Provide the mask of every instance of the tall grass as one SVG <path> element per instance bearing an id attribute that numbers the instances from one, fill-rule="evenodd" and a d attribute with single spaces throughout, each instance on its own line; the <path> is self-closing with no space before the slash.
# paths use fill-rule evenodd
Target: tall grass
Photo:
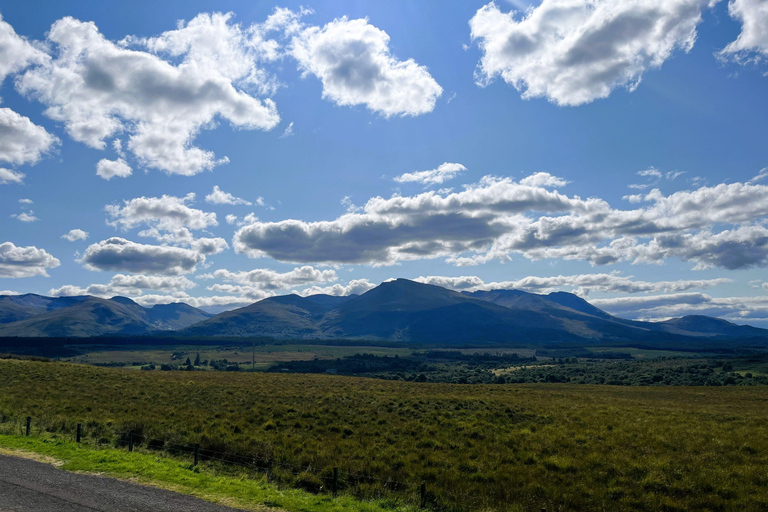
<path id="1" fill-rule="evenodd" d="M 360 497 L 414 495 L 418 484 L 427 483 L 429 504 L 440 509 L 471 510 L 612 510 L 768 510 L 768 389 L 764 387 L 701 388 L 667 387 L 650 388 L 561 385 L 455 385 L 410 383 L 319 375 L 244 374 L 209 372 L 135 372 L 58 363 L 0 360 L 0 429 L 17 430 L 26 414 L 34 417 L 33 431 L 73 437 L 76 422 L 83 423 L 90 441 L 116 445 L 122 432 L 134 431 L 155 448 L 198 442 L 204 450 L 274 461 L 272 478 L 288 486 L 303 486 L 324 493 L 333 467 L 342 468 L 341 492 Z"/>

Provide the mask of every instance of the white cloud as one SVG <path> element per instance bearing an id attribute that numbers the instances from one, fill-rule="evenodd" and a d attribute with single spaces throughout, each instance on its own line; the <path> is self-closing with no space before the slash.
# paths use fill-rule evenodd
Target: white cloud
<path id="1" fill-rule="evenodd" d="M 18 200 L 18 202 L 22 204 L 32 204 L 34 203 L 31 199 L 25 198 L 23 198 Z"/>
<path id="2" fill-rule="evenodd" d="M 417 182 L 426 185 L 434 185 L 441 184 L 456 177 L 461 172 L 466 171 L 466 167 L 461 164 L 445 162 L 435 169 L 424 171 L 405 173 L 394 178 L 394 181 L 402 183 L 409 182 Z"/>
<path id="3" fill-rule="evenodd" d="M 442 94 L 442 89 L 426 69 L 411 59 L 403 61 L 393 56 L 389 47 L 389 37 L 387 33 L 369 23 L 367 19 L 350 20 L 343 16 L 321 27 L 312 26 L 298 31 L 291 41 L 291 54 L 299 63 L 301 69 L 318 77 L 323 85 L 323 97 L 343 106 L 363 105 L 385 117 L 398 116 L 414 116 L 430 112 L 434 109 L 437 98 Z"/>
<path id="4" fill-rule="evenodd" d="M 45 153 L 49 152 L 58 142 L 57 138 L 46 131 L 43 127 L 36 125 L 28 118 L 19 114 L 8 108 L 0 108 L 0 161 L 16 165 L 37 163 Z"/>
<path id="5" fill-rule="evenodd" d="M 212 238 L 199 238 L 191 242 L 191 247 L 199 253 L 205 255 L 212 255 L 220 253 L 230 248 L 229 246 L 223 238 L 217 237 Z"/>
<path id="6" fill-rule="evenodd" d="M 768 167 L 761 169 L 759 173 L 747 182 L 749 184 L 754 184 L 764 180 L 768 179 Z"/>
<path id="7" fill-rule="evenodd" d="M 561 178 L 552 175 L 546 172 L 537 172 L 520 180 L 520 184 L 533 187 L 550 187 L 554 188 L 566 186 L 569 182 Z"/>
<path id="8" fill-rule="evenodd" d="M 189 247 L 203 255 L 214 255 L 226 250 L 230 247 L 225 240 L 219 237 L 205 238 L 195 238 L 188 228 L 183 227 L 162 231 L 156 227 L 152 227 L 138 233 L 139 236 L 153 238 L 164 244 L 168 244 Z"/>
<path id="9" fill-rule="evenodd" d="M 366 279 L 356 279 L 349 281 L 347 285 L 335 284 L 326 287 L 314 286 L 307 288 L 299 292 L 300 295 L 305 296 L 320 294 L 323 294 L 337 296 L 360 295 L 377 286 Z"/>
<path id="10" fill-rule="evenodd" d="M 43 249 L 39 249 L 34 246 L 27 246 L 25 247 L 17 246 L 11 242 L 5 242 L 0 245 L 0 277 L 14 278 L 18 278 L 38 276 L 48 276 L 47 269 L 60 266 L 60 261 Z"/>
<path id="11" fill-rule="evenodd" d="M 22 222 L 33 222 L 39 220 L 38 218 L 34 216 L 34 212 L 31 210 L 27 212 L 22 212 L 18 214 L 12 214 L 11 217 L 16 219 Z"/>
<path id="12" fill-rule="evenodd" d="M 650 177 L 657 178 L 661 179 L 662 175 L 661 171 L 660 171 L 654 167 L 649 167 L 648 169 L 640 171 L 637 172 L 637 175 L 644 177 Z"/>
<path id="13" fill-rule="evenodd" d="M 233 272 L 225 269 L 219 269 L 211 273 L 197 276 L 201 279 L 216 279 L 235 284 L 224 284 L 218 283 L 208 286 L 208 290 L 219 293 L 235 294 L 250 301 L 259 300 L 273 295 L 280 290 L 285 290 L 299 286 L 335 281 L 337 277 L 334 270 L 321 270 L 308 266 L 302 266 L 287 272 L 279 272 L 265 268 L 248 271 Z"/>
<path id="14" fill-rule="evenodd" d="M 622 199 L 626 200 L 633 204 L 635 204 L 640 203 L 644 201 L 644 196 L 641 194 L 630 194 L 632 195 L 628 195 L 622 196 Z"/>
<path id="15" fill-rule="evenodd" d="M 144 166 L 176 174 L 191 175 L 210 169 L 227 160 L 193 145 L 196 136 L 200 130 L 212 127 L 216 119 L 225 119 L 235 128 L 270 130 L 280 122 L 274 104 L 270 99 L 259 100 L 236 86 L 235 81 L 258 82 L 259 73 L 246 63 L 238 63 L 216 45 L 222 41 L 209 35 L 222 33 L 227 27 L 227 19 L 201 16 L 193 20 L 196 26 L 186 31 L 193 23 L 151 40 L 127 39 L 125 45 L 145 43 L 154 51 L 169 53 L 178 64 L 174 65 L 151 53 L 130 49 L 107 40 L 94 24 L 66 17 L 55 22 L 48 33 L 48 41 L 55 49 L 54 56 L 18 77 L 16 83 L 18 90 L 47 104 L 46 115 L 63 124 L 71 137 L 94 148 L 104 149 L 107 139 L 121 133 L 128 133 L 128 147 Z"/>
<path id="16" fill-rule="evenodd" d="M 730 0 L 728 6 L 730 16 L 742 23 L 742 29 L 737 39 L 726 46 L 720 53 L 721 57 L 731 58 L 740 63 L 752 61 L 764 61 L 768 56 L 768 4 L 763 0 Z"/>
<path id="17" fill-rule="evenodd" d="M 347 212 L 357 212 L 362 210 L 362 208 L 354 204 L 350 196 L 344 196 L 340 202 L 345 208 Z"/>
<path id="18" fill-rule="evenodd" d="M 264 268 L 245 271 L 234 272 L 224 269 L 218 269 L 212 273 L 199 276 L 204 279 L 216 279 L 255 286 L 264 290 L 281 290 L 293 287 L 321 282 L 335 281 L 337 276 L 334 270 L 320 270 L 310 266 L 302 266 L 283 273 Z"/>
<path id="19" fill-rule="evenodd" d="M 478 42 L 482 55 L 476 74 L 476 81 L 484 86 L 498 76 L 522 92 L 522 98 L 544 97 L 555 104 L 574 106 L 605 98 L 617 87 L 636 88 L 646 70 L 660 67 L 677 50 L 690 51 L 696 39 L 696 28 L 701 20 L 701 11 L 709 0 L 639 0 L 628 2 L 608 0 L 543 0 L 540 5 L 523 13 L 503 13 L 493 1 L 479 10 L 470 21 L 471 39 Z"/>
<path id="20" fill-rule="evenodd" d="M 72 229 L 67 233 L 61 236 L 61 238 L 65 239 L 72 242 L 79 240 L 85 240 L 89 237 L 89 233 L 81 229 Z"/>
<path id="21" fill-rule="evenodd" d="M 263 94 L 270 94 L 278 88 L 279 84 L 274 77 L 261 67 L 262 63 L 277 60 L 281 55 L 279 43 L 266 37 L 267 33 L 279 27 L 271 25 L 277 20 L 274 13 L 264 24 L 254 24 L 245 28 L 241 24 L 233 23 L 234 13 L 229 13 L 201 13 L 187 23 L 181 22 L 176 30 L 168 31 L 157 37 L 143 39 L 137 38 L 128 38 L 126 42 L 145 47 L 155 54 L 166 55 L 175 58 L 184 57 L 184 62 L 201 68 L 216 68 L 217 73 L 246 89 L 254 89 Z"/>
<path id="22" fill-rule="evenodd" d="M 129 229 L 141 224 L 146 224 L 161 230 L 171 231 L 186 228 L 198 230 L 217 225 L 216 214 L 212 212 L 205 212 L 198 209 L 191 208 L 186 204 L 193 202 L 196 194 L 191 193 L 183 197 L 164 195 L 160 197 L 140 197 L 123 201 L 123 206 L 117 205 L 107 205 L 105 209 L 112 220 L 107 223 L 112 226 L 124 229 Z"/>
<path id="23" fill-rule="evenodd" d="M 604 273 L 569 275 L 561 275 L 545 277 L 529 276 L 518 280 L 487 283 L 477 276 L 461 276 L 457 277 L 435 276 L 419 276 L 415 281 L 461 291 L 512 289 L 522 290 L 537 293 L 547 293 L 564 289 L 585 296 L 594 291 L 608 293 L 626 293 L 630 294 L 668 292 L 680 292 L 692 289 L 704 289 L 733 282 L 726 278 L 666 281 L 651 282 L 641 280 L 615 273 Z"/>
<path id="24" fill-rule="evenodd" d="M 117 160 L 101 159 L 97 164 L 97 170 L 96 174 L 104 179 L 109 180 L 114 177 L 126 178 L 132 174 L 132 169 L 123 158 L 118 158 Z"/>
<path id="25" fill-rule="evenodd" d="M 218 186 L 214 186 L 213 191 L 205 197 L 205 201 L 210 203 L 217 204 L 240 205 L 251 205 L 252 203 L 246 200 L 236 197 L 229 193 L 222 191 Z"/>
<path id="26" fill-rule="evenodd" d="M 137 303 L 145 307 L 150 307 L 159 304 L 165 304 L 183 302 L 191 306 L 198 308 L 221 306 L 242 307 L 254 301 L 237 296 L 191 296 L 182 292 L 178 292 L 170 295 L 152 294 L 147 294 L 131 297 Z"/>
<path id="27" fill-rule="evenodd" d="M 622 297 L 606 299 L 597 299 L 590 301 L 593 305 L 619 316 L 625 316 L 630 318 L 648 320 L 664 320 L 670 318 L 693 314 L 719 317 L 735 322 L 768 325 L 768 297 L 763 296 L 751 297 L 715 297 L 702 293 L 678 293 L 662 295 L 635 297 Z"/>
<path id="28" fill-rule="evenodd" d="M 231 225 L 237 222 L 237 216 L 233 214 L 227 214 L 225 218 L 226 222 Z"/>
<path id="29" fill-rule="evenodd" d="M 282 261 L 306 263 L 370 263 L 376 265 L 394 264 L 399 261 L 442 257 L 458 266 L 480 264 L 494 259 L 507 260 L 516 253 L 531 259 L 582 259 L 599 266 L 626 260 L 635 263 L 659 263 L 673 257 L 694 263 L 697 268 L 716 266 L 731 269 L 768 265 L 768 200 L 768 186 L 737 182 L 664 195 L 656 188 L 641 198 L 650 204 L 642 208 L 626 210 L 615 209 L 599 198 L 570 197 L 548 188 L 517 183 L 508 178 L 485 177 L 478 183 L 444 196 L 431 191 L 412 196 L 394 195 L 388 199 L 377 197 L 370 199 L 360 211 L 349 212 L 333 220 L 309 222 L 293 219 L 271 222 L 252 221 L 236 232 L 233 242 L 235 251 L 253 257 L 269 257 Z M 538 177 L 527 182 L 542 183 Z"/>
<path id="30" fill-rule="evenodd" d="M 48 293 L 52 296 L 65 296 L 90 295 L 110 298 L 117 295 L 135 297 L 143 294 L 145 290 L 172 292 L 189 289 L 198 285 L 184 276 L 167 276 L 135 275 L 115 274 L 107 284 L 92 284 L 84 288 L 72 285 L 67 285 L 57 288 L 52 288 Z"/>
<path id="31" fill-rule="evenodd" d="M 290 123 L 286 128 L 281 136 L 281 138 L 285 138 L 292 137 L 294 134 L 293 125 L 294 127 L 294 122 L 290 122 Z"/>
<path id="32" fill-rule="evenodd" d="M 37 64 L 45 62 L 46 58 L 46 54 L 36 46 L 31 43 L 25 38 L 17 34 L 11 25 L 4 21 L 0 14 L 0 83 L 9 75 L 16 73 L 22 70 L 32 64 Z"/>
<path id="33" fill-rule="evenodd" d="M 20 172 L 0 167 L 0 184 L 17 183 L 21 183 L 26 174 Z"/>
<path id="34" fill-rule="evenodd" d="M 78 261 L 83 264 L 86 269 L 98 271 L 110 271 L 169 276 L 185 274 L 195 271 L 196 265 L 205 262 L 205 256 L 194 250 L 179 247 L 159 246 L 136 243 L 119 237 L 113 237 L 89 246 Z"/>
<path id="35" fill-rule="evenodd" d="M 390 263 L 405 259 L 419 259 L 486 247 L 518 223 L 514 217 L 530 210 L 551 212 L 580 211 L 593 208 L 606 209 L 608 205 L 601 200 L 571 198 L 550 190 L 518 184 L 509 179 L 486 178 L 478 184 L 444 197 L 432 191 L 410 197 L 396 196 L 386 200 L 378 196 L 368 201 L 362 213 L 348 213 L 332 222 L 304 222 L 293 220 L 274 222 L 255 222 L 242 228 L 235 234 L 234 245 L 237 252 L 245 253 L 252 257 L 270 256 L 283 261 L 353 263 Z"/>

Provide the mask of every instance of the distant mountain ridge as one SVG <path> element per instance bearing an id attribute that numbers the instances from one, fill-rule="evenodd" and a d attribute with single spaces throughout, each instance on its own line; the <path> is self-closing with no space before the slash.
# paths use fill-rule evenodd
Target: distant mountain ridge
<path id="1" fill-rule="evenodd" d="M 403 279 L 383 283 L 363 294 L 346 296 L 314 295 L 304 297 L 294 294 L 271 297 L 238 309 L 212 315 L 182 303 L 144 308 L 124 296 L 105 299 L 87 296 L 53 298 L 36 295 L 0 296 L 0 336 L 84 336 L 151 334 L 172 331 L 180 337 L 241 337 L 252 336 L 290 339 L 364 339 L 396 342 L 451 343 L 474 342 L 512 343 L 613 342 L 620 341 L 635 342 L 673 340 L 694 342 L 698 340 L 763 339 L 768 345 L 768 330 L 734 324 L 721 319 L 703 316 L 691 316 L 659 322 L 642 322 L 615 317 L 570 292 L 556 292 L 544 295 L 515 290 L 460 292 Z"/>
<path id="2" fill-rule="evenodd" d="M 119 296 L 107 299 L 90 296 L 60 297 L 47 297 L 34 294 L 11 296 L 0 296 L 0 336 L 35 337 L 86 337 L 108 335 L 142 335 L 162 331 L 177 331 L 211 317 L 208 313 L 183 303 L 157 305 L 146 309 L 128 298 Z"/>
<path id="3" fill-rule="evenodd" d="M 764 338 L 768 341 L 768 330 L 733 324 L 724 320 L 707 317 L 708 322 L 690 321 L 686 317 L 665 322 L 641 322 L 615 317 L 573 294 L 558 292 L 542 295 L 516 290 L 499 290 L 470 292 L 457 292 L 440 287 L 397 278 L 358 296 L 342 297 L 289 295 L 265 299 L 245 307 L 226 312 L 182 330 L 180 334 L 194 336 L 268 336 L 280 338 L 353 338 L 409 342 L 539 342 L 630 341 L 657 340 L 662 337 L 693 339 L 736 338 Z"/>

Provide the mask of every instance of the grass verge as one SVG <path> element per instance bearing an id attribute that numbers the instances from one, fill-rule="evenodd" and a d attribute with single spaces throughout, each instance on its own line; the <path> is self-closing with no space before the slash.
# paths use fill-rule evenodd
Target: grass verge
<path id="1" fill-rule="evenodd" d="M 63 470 L 103 475 L 170 490 L 224 505 L 254 511 L 282 510 L 292 512 L 412 512 L 415 508 L 389 501 L 361 501 L 349 496 L 341 495 L 336 498 L 326 495 L 317 495 L 295 489 L 281 489 L 265 481 L 263 477 L 254 478 L 245 471 L 228 470 L 228 474 L 221 474 L 212 467 L 206 467 L 205 462 L 195 468 L 188 462 L 154 454 L 107 448 L 95 448 L 53 438 L 24 437 L 0 435 L 0 454 L 22 456 L 53 464 Z"/>

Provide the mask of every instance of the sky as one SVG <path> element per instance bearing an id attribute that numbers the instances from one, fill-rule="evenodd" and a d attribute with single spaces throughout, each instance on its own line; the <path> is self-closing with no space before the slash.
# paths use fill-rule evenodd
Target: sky
<path id="1" fill-rule="evenodd" d="M 538 293 L 569 291 L 618 316 L 654 320 L 699 313 L 768 328 L 768 3 L 764 0 L 567 0 L 475 2 L 330 1 L 309 3 L 247 1 L 0 2 L 0 294 L 129 296 L 144 306 L 181 301 L 213 311 L 235 308 L 280 293 L 360 294 L 388 279 L 403 277 L 459 290 L 513 288 Z"/>

